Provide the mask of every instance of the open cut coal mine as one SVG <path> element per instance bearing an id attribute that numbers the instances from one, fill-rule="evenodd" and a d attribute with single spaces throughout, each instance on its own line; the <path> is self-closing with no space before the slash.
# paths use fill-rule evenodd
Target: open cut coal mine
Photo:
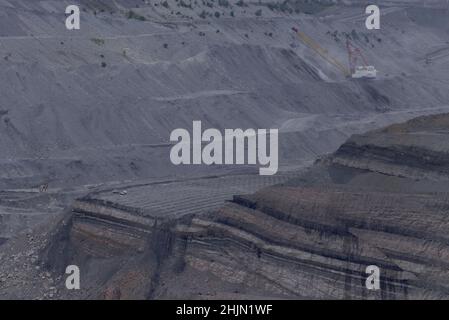
<path id="1" fill-rule="evenodd" d="M 382 28 L 374 32 L 365 28 L 365 3 L 352 1 L 208 1 L 198 2 L 117 0 L 113 1 L 78 0 L 82 17 L 80 30 L 65 29 L 67 1 L 0 0 L 0 239 L 0 299 L 447 299 L 449 284 L 447 276 L 448 151 L 449 113 L 449 9 L 446 1 L 380 1 Z M 173 165 L 170 160 L 170 133 L 177 128 L 191 128 L 193 121 L 201 121 L 204 127 L 223 131 L 229 128 L 275 128 L 279 130 L 279 172 L 274 176 L 260 176 L 254 165 Z M 350 79 L 323 54 L 347 66 L 347 40 L 362 51 L 367 61 L 377 69 L 376 79 Z M 67 265 L 78 265 L 82 273 L 81 290 L 67 290 L 65 283 Z M 380 290 L 366 290 L 366 267 L 374 264 L 381 269 Z M 312 43 L 323 49 L 321 57 Z"/>

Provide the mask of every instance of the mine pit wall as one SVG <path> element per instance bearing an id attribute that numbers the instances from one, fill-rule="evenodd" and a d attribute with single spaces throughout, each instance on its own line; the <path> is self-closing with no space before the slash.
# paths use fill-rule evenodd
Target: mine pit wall
<path id="1" fill-rule="evenodd" d="M 128 253 L 133 251 L 137 252 L 145 249 L 147 239 L 152 235 L 157 222 L 155 219 L 136 214 L 131 208 L 127 209 L 123 207 L 99 200 L 83 200 L 75 202 L 73 209 L 74 213 L 70 232 L 71 242 L 89 255 L 101 258 L 108 258 L 119 255 Z"/>
<path id="2" fill-rule="evenodd" d="M 228 283 L 258 291 L 270 292 L 274 295 L 292 298 L 363 299 L 406 299 L 409 285 L 402 275 L 402 270 L 393 265 L 375 258 L 367 258 L 352 236 L 347 233 L 323 229 L 321 225 L 300 225 L 270 211 L 255 210 L 250 199 L 241 198 L 234 203 L 230 203 L 218 212 L 198 217 L 190 216 L 171 221 L 145 216 L 138 210 L 95 199 L 81 199 L 74 203 L 72 217 L 56 235 L 52 247 L 47 250 L 47 268 L 63 272 L 63 268 L 70 264 L 78 265 L 82 271 L 87 287 L 84 294 L 91 298 L 134 298 L 139 299 L 156 298 L 161 294 L 158 290 L 162 278 L 169 276 L 183 278 L 183 272 L 187 266 L 197 271 L 198 277 L 213 275 Z M 381 291 L 368 291 L 365 286 L 366 275 L 365 268 L 372 263 L 382 267 Z M 63 262 L 54 260 L 62 258 Z"/>
<path id="3" fill-rule="evenodd" d="M 201 271 L 208 271 L 218 276 L 225 277 L 230 283 L 247 283 L 263 288 L 267 291 L 293 298 L 332 299 L 398 299 L 407 297 L 408 284 L 401 271 L 397 266 L 372 258 L 363 258 L 355 243 L 351 243 L 352 239 L 319 230 L 321 228 L 297 228 L 298 239 L 293 238 L 289 229 L 284 234 L 277 231 L 271 232 L 272 222 L 264 223 L 266 216 L 259 216 L 254 224 L 235 224 L 227 217 L 225 212 L 220 212 L 220 222 L 213 222 L 196 218 L 191 221 L 194 226 L 200 225 L 207 228 L 207 235 L 192 238 L 188 244 L 185 258 L 188 264 Z M 371 264 L 376 264 L 382 268 L 381 291 L 368 291 L 365 286 L 366 275 L 365 268 Z M 319 242 L 338 241 L 342 242 L 343 252 L 336 250 L 321 250 Z M 315 248 L 305 243 L 310 237 L 316 244 Z M 240 210 L 241 220 L 244 220 L 245 212 Z"/>
<path id="4" fill-rule="evenodd" d="M 67 265 L 78 265 L 82 274 L 82 290 L 80 298 L 107 299 L 147 299 L 151 293 L 158 280 L 158 271 L 171 249 L 173 240 L 169 228 L 169 224 L 162 220 L 144 216 L 139 210 L 125 207 L 105 201 L 93 199 L 76 200 L 73 206 L 72 214 L 62 223 L 54 234 L 52 240 L 41 256 L 42 263 L 46 269 L 58 274 L 64 274 Z"/>
<path id="5" fill-rule="evenodd" d="M 418 209 L 416 215 L 412 215 L 412 208 L 399 204 L 401 196 L 389 201 L 395 204 L 395 211 L 399 216 L 403 212 L 400 225 L 394 226 L 385 214 L 386 221 L 377 220 L 370 223 L 369 214 L 363 207 L 362 202 L 354 208 L 355 210 L 339 208 L 334 204 L 347 203 L 347 199 L 353 199 L 353 195 L 347 194 L 325 200 L 328 195 L 324 191 L 319 195 L 313 195 L 313 190 L 300 188 L 291 190 L 296 193 L 294 197 L 288 198 L 289 190 L 284 188 L 276 195 L 274 190 L 270 190 L 258 197 L 250 196 L 236 197 L 235 201 L 258 213 L 259 229 L 265 220 L 264 232 L 261 228 L 257 233 L 278 241 L 283 247 L 303 250 L 311 255 L 306 258 L 307 266 L 318 266 L 320 263 L 323 271 L 330 272 L 343 269 L 346 276 L 358 275 L 366 280 L 365 267 L 372 264 L 379 266 L 385 281 L 382 299 L 400 298 L 425 299 L 432 297 L 436 299 L 447 298 L 448 289 L 441 285 L 447 278 L 447 262 L 448 252 L 445 239 L 435 231 L 425 233 L 426 227 L 419 227 L 426 207 L 433 207 L 432 203 L 440 203 L 444 198 L 422 196 L 416 201 L 425 207 Z M 375 203 L 388 202 L 388 195 L 373 195 L 363 198 L 366 203 Z M 274 216 L 277 220 L 284 222 L 283 226 L 268 220 L 267 216 Z M 335 213 L 341 211 L 335 219 L 331 219 L 333 214 L 323 216 L 323 213 Z M 344 293 L 354 298 L 354 287 Z M 444 215 L 444 209 L 434 211 L 435 216 Z M 300 219 L 290 217 L 296 212 L 302 212 Z M 378 210 L 388 212 L 388 204 Z M 367 293 L 362 283 L 361 288 L 362 295 Z M 338 288 L 338 281 L 331 283 L 334 288 Z M 296 254 L 291 250 L 288 256 L 293 258 Z M 358 281 L 348 281 L 352 285 Z M 320 206 L 320 199 L 325 199 Z M 431 214 L 427 212 L 429 220 Z M 405 201 L 406 205 L 411 201 Z M 278 210 L 273 210 L 273 206 Z"/>
<path id="6" fill-rule="evenodd" d="M 63 273 L 66 266 L 70 264 L 79 265 L 86 283 L 83 298 L 116 298 L 127 299 L 170 298 L 176 291 L 175 287 L 167 295 L 163 283 L 182 283 L 188 288 L 197 288 L 199 282 L 212 276 L 245 292 L 266 292 L 278 297 L 324 299 L 382 299 L 447 298 L 447 288 L 436 288 L 435 280 L 418 280 L 414 275 L 424 269 L 441 276 L 448 250 L 443 250 L 438 241 L 421 240 L 405 233 L 394 233 L 356 225 L 354 221 L 323 219 L 322 212 L 327 212 L 326 206 L 318 201 L 309 208 L 307 202 L 314 199 L 313 190 L 294 191 L 300 196 L 290 197 L 287 190 L 268 191 L 271 196 L 237 196 L 218 211 L 207 214 L 166 219 L 145 214 L 140 210 L 101 200 L 85 198 L 74 202 L 72 215 L 61 226 L 47 250 L 45 260 L 47 268 Z M 381 270 L 381 290 L 375 291 L 367 290 L 365 284 L 367 277 L 365 270 L 368 265 L 377 265 Z M 436 251 L 439 258 L 433 262 L 426 257 Z M 212 288 L 217 288 L 217 298 L 220 298 L 220 286 L 210 283 Z M 311 199 L 302 202 L 296 199 L 306 196 Z M 298 217 L 294 212 L 302 212 Z"/>
<path id="7" fill-rule="evenodd" d="M 449 162 L 449 156 L 446 152 L 434 151 L 422 147 L 410 146 L 394 146 L 382 147 L 370 144 L 362 145 L 352 142 L 347 142 L 341 146 L 332 158 L 332 163 L 352 168 L 355 168 L 397 176 L 408 177 L 420 179 L 427 178 L 437 180 L 449 177 L 449 169 L 447 165 Z"/>

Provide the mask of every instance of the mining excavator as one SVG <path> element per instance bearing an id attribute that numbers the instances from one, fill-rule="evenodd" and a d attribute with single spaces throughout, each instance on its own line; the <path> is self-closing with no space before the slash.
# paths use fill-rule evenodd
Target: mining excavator
<path id="1" fill-rule="evenodd" d="M 348 78 L 359 79 L 363 78 L 368 79 L 375 79 L 377 76 L 377 71 L 374 66 L 367 65 L 367 62 L 360 49 L 354 46 L 348 39 L 346 42 L 346 46 L 348 54 L 349 64 L 349 68 L 336 59 L 330 56 L 327 50 L 321 47 L 318 43 L 308 36 L 303 32 L 292 26 L 292 29 L 297 35 L 303 43 L 313 50 L 329 63 L 333 65 L 338 69 Z"/>
<path id="2" fill-rule="evenodd" d="M 370 66 L 367 62 L 360 49 L 356 47 L 347 39 L 346 45 L 348 53 L 349 63 L 352 78 L 364 78 L 375 79 L 377 76 L 377 71 L 374 66 Z M 361 60 L 362 64 L 358 64 L 359 59 Z"/>

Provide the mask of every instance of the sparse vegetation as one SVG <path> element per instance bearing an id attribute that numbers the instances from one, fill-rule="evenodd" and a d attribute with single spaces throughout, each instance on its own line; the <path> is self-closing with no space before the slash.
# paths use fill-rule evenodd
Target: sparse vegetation
<path id="1" fill-rule="evenodd" d="M 280 5 L 279 10 L 285 13 L 286 12 L 291 13 L 293 12 L 293 8 L 292 10 L 289 5 L 289 1 L 287 0 L 283 1 Z"/>
<path id="2" fill-rule="evenodd" d="M 268 3 L 267 6 L 270 10 L 275 11 L 275 10 L 279 10 L 279 3 Z"/>
<path id="3" fill-rule="evenodd" d="M 229 6 L 229 1 L 227 0 L 218 0 L 218 5 L 222 7 L 228 8 Z"/>
<path id="4" fill-rule="evenodd" d="M 240 0 L 236 2 L 236 5 L 241 7 L 245 7 L 248 5 L 243 1 L 245 0 Z"/>
<path id="5" fill-rule="evenodd" d="M 103 46 L 105 44 L 105 40 L 104 39 L 96 38 L 91 38 L 90 40 L 95 43 L 95 44 L 99 46 Z"/>
<path id="6" fill-rule="evenodd" d="M 299 14 L 297 13 L 303 12 L 307 14 L 313 14 L 318 12 L 334 4 L 332 0 L 315 1 L 305 0 L 285 0 L 281 2 L 270 2 L 265 4 L 270 10 L 275 11 L 280 11 L 280 12 L 292 14 L 293 12 Z"/>
<path id="7" fill-rule="evenodd" d="M 355 29 L 354 28 L 351 32 L 351 35 L 352 39 L 357 40 L 359 39 L 359 36 Z"/>
<path id="8" fill-rule="evenodd" d="M 178 3 L 178 6 L 187 8 L 192 9 L 192 6 L 190 2 L 189 4 L 185 2 L 182 0 Z"/>
<path id="9" fill-rule="evenodd" d="M 143 16 L 138 14 L 131 10 L 129 10 L 127 14 L 127 18 L 129 19 L 133 19 L 141 21 L 146 21 L 146 18 Z"/>

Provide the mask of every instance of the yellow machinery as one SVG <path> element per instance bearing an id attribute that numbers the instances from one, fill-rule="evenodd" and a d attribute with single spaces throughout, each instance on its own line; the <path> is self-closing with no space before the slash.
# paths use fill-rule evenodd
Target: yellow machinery
<path id="1" fill-rule="evenodd" d="M 320 55 L 324 59 L 328 62 L 333 65 L 341 71 L 346 77 L 351 78 L 364 78 L 375 79 L 377 75 L 377 70 L 372 66 L 368 66 L 368 65 L 360 49 L 357 48 L 352 45 L 348 39 L 346 44 L 348 53 L 349 61 L 350 68 L 349 69 L 340 62 L 329 55 L 327 50 L 323 48 L 311 38 L 296 28 L 292 26 L 292 30 L 296 33 L 303 43 Z M 363 63 L 362 65 L 357 65 L 359 58 Z"/>
<path id="2" fill-rule="evenodd" d="M 292 27 L 292 29 L 305 44 L 317 53 L 324 59 L 339 69 L 346 77 L 350 77 L 352 75 L 351 74 L 350 70 L 337 60 L 328 55 L 328 51 L 323 48 L 319 45 L 312 39 L 305 34 L 294 27 Z"/>

